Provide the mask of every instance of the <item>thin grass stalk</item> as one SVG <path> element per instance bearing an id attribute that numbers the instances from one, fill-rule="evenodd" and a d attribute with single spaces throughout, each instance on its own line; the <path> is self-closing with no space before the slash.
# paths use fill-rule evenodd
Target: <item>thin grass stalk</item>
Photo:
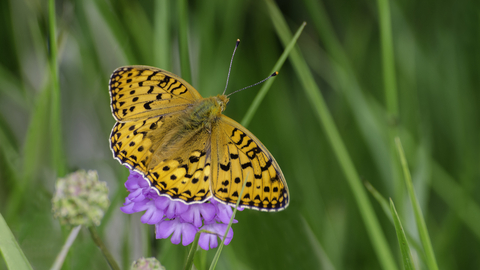
<path id="1" fill-rule="evenodd" d="M 154 18 L 155 22 L 154 29 L 154 45 L 153 49 L 155 66 L 159 67 L 166 70 L 171 70 L 171 34 L 169 30 L 172 27 L 170 21 L 170 1 L 166 0 L 159 0 L 154 2 L 155 10 L 155 14 Z"/>
<path id="2" fill-rule="evenodd" d="M 382 67 L 386 108 L 388 115 L 388 122 L 389 146 L 390 152 L 393 157 L 395 156 L 395 144 L 394 139 L 398 134 L 397 126 L 399 115 L 397 86 L 395 70 L 395 64 L 393 43 L 392 38 L 390 9 L 389 0 L 377 0 L 379 20 L 382 56 Z M 392 177 L 395 184 L 396 198 L 404 198 L 404 186 L 401 180 L 399 165 L 397 159 L 392 158 L 393 173 Z M 401 211 L 402 203 L 399 206 Z"/>
<path id="3" fill-rule="evenodd" d="M 193 264 L 194 260 L 195 254 L 198 248 L 198 244 L 201 233 L 202 232 L 198 232 L 195 236 L 193 243 L 191 245 L 190 251 L 189 251 L 184 269 L 188 270 L 192 269 Z"/>
<path id="4" fill-rule="evenodd" d="M 435 256 L 425 221 L 423 217 L 422 211 L 419 204 L 415 194 L 410 173 L 403 149 L 400 139 L 397 136 L 395 139 L 400 160 L 403 168 L 405 180 L 408 192 L 414 211 L 415 219 L 420 237 L 425 253 L 427 266 L 432 270 L 438 270 L 438 266 L 436 261 Z"/>
<path id="5" fill-rule="evenodd" d="M 299 78 L 305 92 L 319 120 L 325 131 L 336 156 L 342 168 L 358 206 L 369 236 L 380 263 L 384 269 L 397 269 L 394 258 L 391 253 L 390 249 L 365 190 L 353 164 L 332 118 L 323 99 L 312 75 L 298 49 L 294 49 L 291 53 L 290 59 Z M 278 35 L 285 47 L 292 36 L 281 13 L 275 3 L 270 0 L 266 0 L 272 20 Z"/>
<path id="6" fill-rule="evenodd" d="M 392 199 L 390 199 L 390 209 L 392 217 L 394 221 L 395 228 L 399 245 L 401 251 L 404 269 L 407 270 L 413 270 L 415 269 L 411 255 L 410 250 L 406 236 L 402 225 L 400 219 L 396 210 Z"/>
<path id="7" fill-rule="evenodd" d="M 177 3 L 179 18 L 179 46 L 180 54 L 181 72 L 181 76 L 183 79 L 191 84 L 193 84 L 192 80 L 190 60 L 189 54 L 188 35 L 188 4 L 186 0 L 178 0 Z"/>
<path id="8" fill-rule="evenodd" d="M 235 217 L 240 201 L 241 197 L 242 199 L 243 192 L 249 177 L 249 172 L 247 172 L 246 177 L 241 190 L 240 195 L 237 201 L 236 205 L 234 209 L 228 225 L 226 231 L 218 248 L 211 265 L 210 266 L 209 270 L 214 270 L 216 266 L 223 248 L 225 240 L 232 225 L 234 217 Z"/>
<path id="9" fill-rule="evenodd" d="M 379 25 L 380 29 L 381 45 L 382 53 L 383 75 L 384 87 L 386 103 L 386 107 L 390 117 L 394 120 L 398 117 L 397 82 L 396 84 L 395 65 L 394 54 L 392 37 L 391 26 L 391 21 L 389 1 L 387 0 L 377 0 L 379 18 L 380 20 Z"/>
<path id="10" fill-rule="evenodd" d="M 56 32 L 56 25 L 55 4 L 55 0 L 49 0 L 49 42 L 50 52 L 49 50 L 50 61 L 51 89 L 51 136 L 53 164 L 55 170 L 58 177 L 64 176 L 66 172 L 66 165 L 63 150 L 63 145 L 61 125 L 60 91 L 58 75 L 57 45 Z"/>
<path id="11" fill-rule="evenodd" d="M 88 227 L 89 230 L 93 241 L 100 249 L 108 263 L 112 270 L 120 270 L 120 268 L 108 249 L 101 239 L 94 225 Z"/>
<path id="12" fill-rule="evenodd" d="M 394 222 L 391 211 L 391 209 L 387 200 L 368 182 L 365 182 L 365 185 L 368 190 L 377 201 L 380 205 L 385 214 L 389 219 L 394 226 Z M 424 255 L 423 254 L 423 249 L 419 242 L 407 231 L 406 230 L 406 235 L 409 242 L 418 253 L 421 259 L 425 259 Z"/>
<path id="13" fill-rule="evenodd" d="M 72 229 L 65 243 L 60 252 L 57 256 L 51 270 L 60 270 L 67 255 L 69 250 L 76 238 L 81 228 L 81 224 Z"/>
<path id="14" fill-rule="evenodd" d="M 247 127 L 251 121 L 255 113 L 258 109 L 261 103 L 268 92 L 276 77 L 272 77 L 263 84 L 262 88 L 258 92 L 256 96 L 247 111 L 241 122 L 243 126 Z M 306 24 L 305 21 L 299 28 L 289 43 L 285 48 L 282 54 L 274 66 L 270 73 L 271 74 L 276 71 L 280 70 L 291 51 L 294 47 L 296 43 Z"/>

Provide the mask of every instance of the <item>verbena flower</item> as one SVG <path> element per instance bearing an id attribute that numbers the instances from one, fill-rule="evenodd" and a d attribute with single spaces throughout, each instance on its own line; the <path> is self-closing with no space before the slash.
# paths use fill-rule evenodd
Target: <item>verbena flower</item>
<path id="1" fill-rule="evenodd" d="M 57 180 L 55 193 L 52 200 L 54 217 L 59 219 L 62 224 L 66 224 L 74 226 L 81 225 L 89 226 L 94 225 L 98 226 L 104 214 L 110 203 L 108 199 L 108 189 L 105 182 L 98 180 L 98 175 L 96 171 L 88 171 L 80 170 Z"/>
<path id="2" fill-rule="evenodd" d="M 120 209 L 125 213 L 130 214 L 138 212 L 144 212 L 140 222 L 155 225 L 156 239 L 165 239 L 171 236 L 171 243 L 178 244 L 181 242 L 184 246 L 188 245 L 194 241 L 195 235 L 201 229 L 207 230 L 212 233 L 202 233 L 199 240 L 200 247 L 206 250 L 218 247 L 217 236 L 222 239 L 233 212 L 232 207 L 218 202 L 213 198 L 204 203 L 188 205 L 179 201 L 174 201 L 165 196 L 160 196 L 151 188 L 146 180 L 137 172 L 130 170 L 130 174 L 125 184 L 125 186 L 130 193 L 125 200 L 125 205 Z M 227 246 L 233 238 L 233 230 L 230 229 L 225 240 Z M 239 207 L 238 211 L 244 210 Z M 235 219 L 233 223 L 238 223 Z"/>

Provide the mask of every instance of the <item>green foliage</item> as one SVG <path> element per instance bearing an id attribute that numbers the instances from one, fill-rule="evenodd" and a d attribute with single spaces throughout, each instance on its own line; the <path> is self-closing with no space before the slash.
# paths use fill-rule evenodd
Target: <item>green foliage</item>
<path id="1" fill-rule="evenodd" d="M 476 253 L 480 246 L 479 165 L 480 66 L 480 28 L 478 6 L 474 1 L 443 3 L 428 1 L 289 1 L 152 1 L 70 0 L 52 2 L 0 0 L 0 31 L 4 40 L 0 46 L 0 210 L 18 245 L 26 256 L 16 256 L 38 269 L 50 269 L 68 234 L 52 216 L 51 205 L 56 178 L 79 169 L 97 170 L 101 181 L 107 182 L 111 204 L 97 232 L 122 269 L 129 269 L 133 261 L 141 257 L 156 257 L 166 269 L 181 269 L 185 264 L 189 247 L 172 245 L 168 240 L 155 240 L 153 226 L 141 224 L 139 215 L 125 215 L 118 210 L 127 194 L 124 187 L 128 171 L 112 158 L 107 138 L 114 123 L 109 107 L 108 79 L 112 71 L 119 66 L 138 64 L 157 66 L 191 79 L 190 83 L 205 97 L 222 94 L 233 48 L 237 38 L 242 41 L 234 61 L 227 94 L 265 78 L 282 55 L 288 35 L 307 23 L 291 55 L 284 63 L 267 93 L 260 92 L 264 100 L 248 116 L 249 128 L 268 148 L 282 168 L 291 193 L 290 207 L 278 214 L 244 210 L 237 213 L 233 241 L 223 248 L 216 269 L 395 269 L 403 266 L 395 228 L 384 198 L 392 197 L 409 243 L 413 263 L 417 269 L 432 267 L 434 259 L 442 269 L 479 269 L 480 262 Z M 86 230 L 81 230 L 66 258 L 63 269 L 107 269 L 108 265 Z M 261 88 L 256 87 L 232 96 L 225 114 L 240 122 Z M 411 181 L 406 184 L 394 141 L 395 136 L 401 138 L 411 173 Z M 210 265 L 216 250 L 198 252 L 194 262 L 204 269 Z M 363 181 L 371 183 L 380 204 L 366 190 Z M 7 262 L 0 262 L 1 270 L 12 262 L 6 257 Z M 420 213 L 424 221 L 417 223 Z"/>

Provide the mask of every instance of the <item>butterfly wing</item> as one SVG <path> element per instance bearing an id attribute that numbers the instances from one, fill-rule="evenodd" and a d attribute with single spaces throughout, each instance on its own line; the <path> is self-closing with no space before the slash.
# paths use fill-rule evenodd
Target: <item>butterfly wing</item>
<path id="1" fill-rule="evenodd" d="M 264 211 L 279 211 L 284 209 L 288 206 L 289 200 L 289 191 L 285 179 L 281 170 L 274 158 L 260 141 L 248 130 L 232 119 L 222 115 L 218 125 L 215 128 L 219 130 L 212 133 L 212 151 L 213 171 L 212 192 L 214 197 L 218 200 L 233 206 L 235 205 L 239 197 L 244 181 L 247 181 L 244 191 L 240 200 L 240 205 L 244 207 Z"/>
<path id="2" fill-rule="evenodd" d="M 206 133 L 189 134 L 169 148 L 165 148 L 173 134 L 178 134 L 178 120 L 183 116 L 183 112 L 202 97 L 192 86 L 174 74 L 157 68 L 144 66 L 129 66 L 119 68 L 114 71 L 110 79 L 110 91 L 112 112 L 117 122 L 111 131 L 110 144 L 114 157 L 121 163 L 142 174 L 161 195 L 167 195 L 173 199 L 189 202 L 201 202 L 210 198 L 210 155 L 206 150 L 209 146 L 201 143 L 210 141 Z"/>
<path id="3" fill-rule="evenodd" d="M 111 101 L 111 108 L 113 115 L 117 121 L 125 121 L 143 119 L 151 117 L 165 115 L 174 112 L 182 111 L 197 100 L 202 98 L 200 94 L 189 84 L 178 76 L 174 74 L 157 68 L 145 66 L 127 66 L 118 68 L 114 71 L 110 78 L 109 86 Z"/>

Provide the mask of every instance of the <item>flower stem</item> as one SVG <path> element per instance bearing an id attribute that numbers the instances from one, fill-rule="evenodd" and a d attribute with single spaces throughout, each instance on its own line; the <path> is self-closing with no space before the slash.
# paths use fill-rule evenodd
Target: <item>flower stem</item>
<path id="1" fill-rule="evenodd" d="M 116 270 L 120 270 L 119 266 L 118 265 L 111 254 L 106 247 L 98 234 L 97 230 L 96 230 L 95 226 L 88 226 L 89 230 L 91 234 L 93 240 L 95 244 L 99 247 L 108 263 L 111 269 Z"/>
<path id="2" fill-rule="evenodd" d="M 70 248 L 77 236 L 81 228 L 81 225 L 79 225 L 74 228 L 73 228 L 60 252 L 57 256 L 51 270 L 56 270 L 61 269 L 61 268 Z"/>
<path id="3" fill-rule="evenodd" d="M 188 270 L 192 269 L 194 258 L 198 245 L 199 239 L 201 232 L 197 232 L 197 233 L 193 242 L 187 258 L 186 264 L 184 269 L 187 270 Z"/>
<path id="4" fill-rule="evenodd" d="M 224 245 L 224 242 L 227 236 L 233 222 L 233 220 L 235 216 L 240 202 L 240 198 L 242 198 L 243 192 L 249 177 L 249 172 L 247 172 L 245 181 L 244 182 L 238 199 L 236 205 L 234 209 L 225 233 L 222 239 L 220 246 L 219 246 L 211 265 L 210 266 L 209 270 L 214 270 L 218 261 L 219 258 Z"/>

